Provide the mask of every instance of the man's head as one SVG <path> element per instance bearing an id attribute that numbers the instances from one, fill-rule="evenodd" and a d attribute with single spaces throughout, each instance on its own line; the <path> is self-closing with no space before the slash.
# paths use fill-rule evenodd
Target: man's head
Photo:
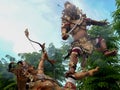
<path id="1" fill-rule="evenodd" d="M 77 7 L 73 4 L 67 1 L 66 1 L 64 5 L 65 9 L 63 10 L 63 14 L 64 16 L 68 16 L 71 20 L 74 20 L 79 18 L 79 16 L 77 12 Z"/>
<path id="2" fill-rule="evenodd" d="M 23 64 L 23 61 L 19 61 L 16 63 L 20 66 L 24 65 Z"/>
<path id="3" fill-rule="evenodd" d="M 66 1 L 64 5 L 65 8 L 67 8 L 71 6 L 72 4 L 68 1 Z"/>

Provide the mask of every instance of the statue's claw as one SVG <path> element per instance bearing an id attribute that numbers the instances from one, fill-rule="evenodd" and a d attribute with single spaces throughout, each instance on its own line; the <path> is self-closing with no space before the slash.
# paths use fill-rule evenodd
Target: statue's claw
<path id="1" fill-rule="evenodd" d="M 103 53 L 105 54 L 103 55 L 108 56 L 115 56 L 117 54 L 117 50 L 108 51 L 110 50 L 107 51 Z"/>
<path id="2" fill-rule="evenodd" d="M 96 67 L 96 68 L 88 71 L 90 76 L 91 76 L 95 75 L 93 74 L 99 71 L 99 67 Z"/>

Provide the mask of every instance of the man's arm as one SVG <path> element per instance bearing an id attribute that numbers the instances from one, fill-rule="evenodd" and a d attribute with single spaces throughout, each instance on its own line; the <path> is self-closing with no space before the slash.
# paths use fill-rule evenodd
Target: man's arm
<path id="1" fill-rule="evenodd" d="M 103 26 L 108 24 L 108 22 L 104 21 L 99 21 L 93 20 L 89 18 L 84 19 L 86 20 L 87 25 L 94 25 Z"/>
<path id="2" fill-rule="evenodd" d="M 62 23 L 61 27 L 62 39 L 65 40 L 70 36 L 66 33 L 70 30 L 70 22 L 69 22 L 66 20 L 62 18 Z"/>

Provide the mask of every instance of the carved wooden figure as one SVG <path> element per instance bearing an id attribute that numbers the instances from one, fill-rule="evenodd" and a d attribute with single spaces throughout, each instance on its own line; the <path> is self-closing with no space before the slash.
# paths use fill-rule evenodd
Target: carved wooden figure
<path id="1" fill-rule="evenodd" d="M 22 61 L 19 61 L 17 64 L 17 65 L 15 68 L 14 65 L 16 63 L 12 62 L 9 64 L 9 72 L 11 72 L 15 74 L 16 76 L 17 82 L 17 86 L 18 90 L 26 90 L 26 86 L 27 78 L 24 76 L 23 71 L 23 66 Z"/>
<path id="2" fill-rule="evenodd" d="M 62 35 L 62 39 L 64 40 L 68 39 L 69 35 L 71 35 L 74 41 L 71 44 L 72 49 L 70 51 L 68 55 L 69 57 L 70 55 L 69 70 L 70 71 L 66 72 L 66 77 L 68 77 L 70 73 L 71 74 L 75 73 L 76 67 L 77 62 L 78 64 L 78 57 L 79 55 L 83 58 L 81 64 L 82 69 L 84 70 L 85 68 L 87 59 L 89 55 L 91 55 L 94 49 L 98 50 L 104 54 L 106 56 L 112 56 L 116 55 L 117 51 L 115 50 L 111 50 L 113 51 L 108 50 L 107 47 L 105 40 L 101 37 L 100 36 L 95 39 L 93 39 L 88 35 L 87 30 L 87 26 L 94 25 L 103 26 L 108 24 L 108 22 L 104 21 L 99 21 L 93 20 L 89 18 L 86 17 L 86 14 L 84 14 L 83 15 L 82 10 L 81 10 L 77 7 L 71 3 L 67 1 L 68 2 L 65 2 L 64 6 L 65 8 L 62 13 L 63 14 L 62 19 L 61 31 Z"/>

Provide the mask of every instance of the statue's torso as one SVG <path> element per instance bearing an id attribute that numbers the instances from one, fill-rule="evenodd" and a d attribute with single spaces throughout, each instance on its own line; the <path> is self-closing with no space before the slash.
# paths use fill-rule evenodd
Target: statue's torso
<path id="1" fill-rule="evenodd" d="M 81 24 L 76 26 L 76 27 L 71 33 L 72 36 L 74 40 L 78 40 L 79 38 L 86 37 L 87 36 L 86 25 L 87 27 L 86 20 L 84 18 Z M 70 24 L 70 28 L 72 29 L 73 28 L 75 24 Z M 74 23 L 76 21 L 77 23 L 77 20 L 74 20 Z"/>

